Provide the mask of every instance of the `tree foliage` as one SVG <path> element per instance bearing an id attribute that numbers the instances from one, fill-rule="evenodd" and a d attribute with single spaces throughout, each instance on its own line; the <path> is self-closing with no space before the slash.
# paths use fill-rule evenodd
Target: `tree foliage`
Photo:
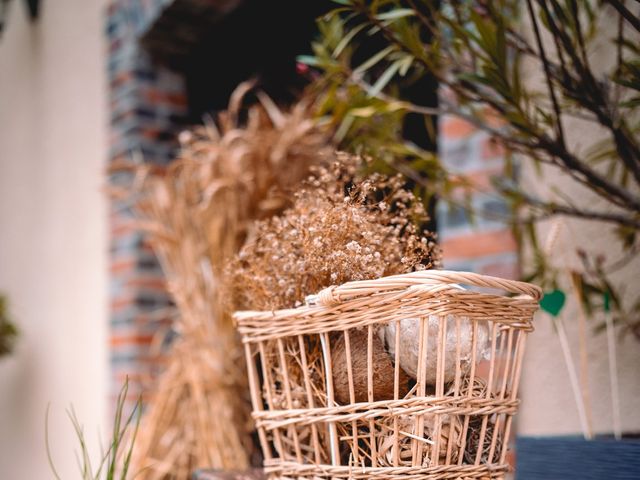
<path id="1" fill-rule="evenodd" d="M 407 115 L 423 115 L 429 132 L 435 136 L 434 115 L 455 115 L 490 135 L 508 151 L 508 159 L 526 159 L 539 167 L 560 171 L 585 189 L 589 194 L 573 199 L 557 191 L 552 200 L 538 196 L 513 180 L 514 163 L 507 161 L 507 174 L 495 182 L 495 190 L 513 206 L 511 222 L 521 246 L 533 252 L 533 269 L 525 275 L 551 289 L 565 272 L 553 265 L 536 236 L 535 224 L 550 217 L 563 216 L 601 222 L 616 232 L 619 243 L 606 258 L 593 256 L 578 246 L 582 268 L 570 274 L 589 312 L 603 307 L 603 297 L 608 294 L 617 319 L 640 336 L 640 297 L 629 305 L 621 300 L 621 288 L 610 279 L 614 271 L 638 253 L 640 220 L 640 76 L 640 19 L 637 6 L 628 6 L 622 1 L 557 0 L 447 1 L 415 0 L 338 0 L 336 9 L 319 20 L 320 38 L 314 45 L 314 56 L 300 59 L 322 72 L 315 84 L 322 93 L 319 113 L 335 130 L 336 139 L 346 148 L 379 158 L 378 168 L 399 170 L 415 181 L 425 199 L 434 194 L 446 201 L 459 202 L 459 191 L 467 192 L 465 207 L 470 208 L 468 183 L 463 177 L 450 175 L 435 155 L 402 138 L 402 124 Z M 402 97 L 402 87 L 430 75 L 443 87 L 437 107 L 414 104 Z M 592 51 L 603 39 L 602 22 L 615 22 L 614 35 L 603 46 L 614 55 L 609 69 L 593 63 Z M 587 145 L 573 141 L 566 125 L 572 118 L 598 127 L 598 138 Z M 542 80 L 534 83 L 523 72 L 539 71 Z"/>

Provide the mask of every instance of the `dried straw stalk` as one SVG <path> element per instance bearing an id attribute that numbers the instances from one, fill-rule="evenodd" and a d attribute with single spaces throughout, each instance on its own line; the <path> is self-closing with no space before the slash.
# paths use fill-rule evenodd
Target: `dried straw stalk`
<path id="1" fill-rule="evenodd" d="M 233 94 L 228 111 L 219 116 L 218 121 L 181 136 L 182 149 L 178 159 L 167 168 L 163 175 L 150 175 L 151 166 L 136 166 L 134 187 L 135 209 L 141 216 L 141 226 L 150 233 L 150 239 L 167 278 L 167 284 L 180 313 L 175 328 L 180 334 L 168 354 L 167 367 L 158 379 L 140 426 L 133 461 L 142 479 L 151 480 L 167 478 L 188 479 L 195 468 L 247 469 L 254 448 L 250 436 L 252 428 L 242 353 L 227 304 L 221 300 L 226 290 L 222 273 L 223 264 L 238 250 L 245 238 L 251 221 L 277 212 L 286 206 L 289 188 L 307 175 L 309 166 L 328 154 L 327 138 L 310 119 L 306 102 L 301 102 L 287 112 L 282 112 L 264 95 L 258 94 L 260 104 L 248 109 L 246 123 L 239 120 L 242 98 L 252 86 L 244 83 Z"/>

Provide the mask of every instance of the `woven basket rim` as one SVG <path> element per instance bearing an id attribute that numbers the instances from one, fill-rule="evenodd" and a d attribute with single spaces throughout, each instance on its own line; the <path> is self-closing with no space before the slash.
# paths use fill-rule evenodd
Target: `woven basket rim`
<path id="1" fill-rule="evenodd" d="M 317 313 L 333 309 L 367 296 L 405 291 L 409 289 L 419 289 L 442 292 L 446 291 L 450 292 L 463 291 L 467 296 L 495 301 L 501 298 L 508 299 L 509 297 L 459 288 L 459 284 L 502 290 L 515 294 L 521 298 L 535 303 L 536 307 L 538 302 L 542 297 L 542 291 L 538 286 L 525 282 L 470 272 L 445 270 L 425 270 L 383 277 L 377 279 L 347 282 L 339 286 L 331 286 L 324 289 L 315 295 L 308 296 L 313 302 L 292 308 L 269 310 L 241 310 L 234 312 L 233 317 L 236 323 L 242 323 L 242 319 L 261 318 L 265 316 L 285 318 Z"/>
<path id="2" fill-rule="evenodd" d="M 350 282 L 324 289 L 298 308 L 267 311 L 240 311 L 233 314 L 244 344 L 252 395 L 253 415 L 263 450 L 267 455 L 265 465 L 267 473 L 288 478 L 324 477 L 372 479 L 488 477 L 505 472 L 506 439 L 519 403 L 517 394 L 526 334 L 533 330 L 532 320 L 542 294 L 541 288 L 527 283 L 468 272 L 428 270 L 370 280 Z M 400 391 L 399 325 L 406 320 L 420 323 L 418 358 L 427 360 L 428 337 L 433 317 L 438 326 L 437 357 L 436 380 L 428 380 L 426 362 L 417 360 L 416 383 L 411 392 Z M 393 398 L 374 398 L 374 386 L 373 341 L 377 326 L 396 324 Z M 367 332 L 366 353 L 367 401 L 356 400 L 351 346 L 360 341 L 345 332 L 356 329 Z M 474 381 L 480 354 L 476 347 L 482 322 L 490 324 L 491 355 L 488 384 L 478 392 Z M 333 368 L 335 362 L 348 364 L 349 398 L 336 401 Z M 445 379 L 447 335 L 453 328 L 457 337 L 455 379 Z M 382 427 L 394 418 L 393 436 L 394 448 L 379 459 L 375 456 L 381 439 L 390 438 Z M 467 436 L 479 431 L 474 464 L 462 464 L 468 447 Z M 411 466 L 400 462 L 400 433 L 409 440 L 402 448 L 410 448 Z M 345 342 L 345 359 L 334 359 L 330 349 L 334 340 Z M 296 397 L 297 407 L 291 389 L 291 362 L 299 368 L 296 392 L 308 400 Z M 302 443 L 323 454 L 302 453 L 298 431 L 307 427 L 310 436 Z M 432 416 L 435 422 L 428 433 L 433 444 L 425 446 L 420 441 L 425 433 L 424 416 Z M 306 352 L 305 335 L 315 335 L 314 359 L 312 368 Z M 462 353 L 461 329 L 464 325 L 473 343 Z M 404 432 L 395 420 L 400 418 L 413 422 L 412 430 Z M 325 425 L 328 429 L 320 451 L 318 430 Z M 341 445 L 348 445 L 355 457 L 342 458 Z M 441 435 L 439 430 L 447 420 L 453 436 Z M 482 418 L 481 428 L 470 426 L 470 416 Z M 460 288 L 460 284 L 481 287 L 481 291 Z M 343 437 L 339 425 L 348 430 L 350 423 L 352 432 Z M 260 382 L 256 357 L 260 364 L 264 386 Z M 362 446 L 356 440 L 366 436 L 369 443 Z M 394 466 L 387 465 L 390 453 L 394 455 Z M 502 294 L 486 293 L 484 289 L 500 290 Z M 453 396 L 447 383 L 454 380 Z M 427 392 L 427 382 L 436 388 Z M 442 456 L 442 445 L 446 445 L 446 456 Z M 463 353 L 469 356 L 462 365 Z M 366 458 L 371 458 L 371 466 L 366 465 Z M 277 458 L 270 457 L 274 447 Z M 342 338 L 334 333 L 345 331 Z M 318 391 L 311 390 L 314 381 Z M 310 371 L 320 376 L 311 378 Z M 468 373 L 468 386 L 463 388 Z"/>

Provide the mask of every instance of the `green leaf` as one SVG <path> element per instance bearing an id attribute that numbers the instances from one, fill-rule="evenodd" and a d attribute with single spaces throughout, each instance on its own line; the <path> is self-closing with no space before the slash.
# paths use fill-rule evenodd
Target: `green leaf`
<path id="1" fill-rule="evenodd" d="M 396 50 L 396 46 L 389 46 L 371 57 L 356 68 L 354 69 L 354 73 L 362 73 L 374 66 L 391 53 Z"/>
<path id="2" fill-rule="evenodd" d="M 619 103 L 620 107 L 634 109 L 640 107 L 640 96 L 636 96 L 626 101 Z"/>
<path id="3" fill-rule="evenodd" d="M 408 55 L 399 61 L 400 62 L 399 75 L 403 77 L 405 76 L 409 69 L 412 65 L 415 59 L 412 55 Z"/>
<path id="4" fill-rule="evenodd" d="M 334 58 L 338 57 L 348 45 L 355 36 L 368 25 L 364 23 L 355 27 L 344 36 L 334 50 L 332 54 Z"/>
<path id="5" fill-rule="evenodd" d="M 45 415 L 45 444 L 47 459 L 51 470 L 56 480 L 61 480 L 61 479 L 57 471 L 52 457 L 49 439 L 49 418 L 50 404 L 47 404 Z"/>
<path id="6" fill-rule="evenodd" d="M 638 232 L 635 228 L 628 226 L 619 226 L 614 230 L 619 239 L 622 245 L 625 250 L 629 250 L 635 245 Z"/>
<path id="7" fill-rule="evenodd" d="M 474 10 L 471 13 L 471 19 L 476 29 L 480 36 L 476 41 L 483 50 L 491 55 L 492 52 L 495 53 L 496 49 L 495 27 L 490 23 L 486 21 Z"/>
<path id="8" fill-rule="evenodd" d="M 366 118 L 370 117 L 376 114 L 379 111 L 373 106 L 369 106 L 365 107 L 355 108 L 349 110 L 349 115 L 351 115 L 355 117 Z"/>
<path id="9" fill-rule="evenodd" d="M 345 138 L 355 119 L 355 117 L 350 114 L 345 115 L 336 131 L 334 135 L 334 140 L 339 143 Z"/>
<path id="10" fill-rule="evenodd" d="M 374 35 L 380 31 L 380 26 L 376 25 L 374 25 L 369 30 L 368 29 L 366 33 L 368 36 L 372 36 Z"/>
<path id="11" fill-rule="evenodd" d="M 372 87 L 368 91 L 369 96 L 374 97 L 378 95 L 385 87 L 390 81 L 400 68 L 402 64 L 398 61 L 392 63 L 378 79 Z"/>
<path id="12" fill-rule="evenodd" d="M 561 290 L 556 289 L 552 291 L 545 293 L 543 297 L 540 301 L 540 308 L 554 317 L 557 317 L 560 312 L 565 304 L 566 296 Z"/>
<path id="13" fill-rule="evenodd" d="M 416 15 L 414 9 L 402 8 L 392 10 L 376 15 L 376 19 L 381 21 L 394 20 Z"/>
<path id="14" fill-rule="evenodd" d="M 311 66 L 315 66 L 316 67 L 321 65 L 321 63 L 318 58 L 313 56 L 307 55 L 300 55 L 295 58 L 297 62 Z"/>
<path id="15" fill-rule="evenodd" d="M 620 39 L 616 38 L 613 43 L 621 45 L 624 48 L 631 50 L 631 52 L 636 54 L 640 54 L 640 43 L 635 42 L 625 38 Z"/>

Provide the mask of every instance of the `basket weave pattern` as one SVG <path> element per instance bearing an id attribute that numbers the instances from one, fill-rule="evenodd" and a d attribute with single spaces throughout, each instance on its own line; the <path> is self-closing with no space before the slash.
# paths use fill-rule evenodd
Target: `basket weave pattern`
<path id="1" fill-rule="evenodd" d="M 469 273 L 438 271 L 424 271 L 367 281 L 352 282 L 322 291 L 301 308 L 265 312 L 237 312 L 234 316 L 244 343 L 255 420 L 265 459 L 265 470 L 271 478 L 294 479 L 340 478 L 369 479 L 406 479 L 501 478 L 507 470 L 506 453 L 512 418 L 518 407 L 517 391 L 526 334 L 532 330 L 532 318 L 542 292 L 530 284 Z M 388 378 L 378 378 L 374 348 L 384 337 L 392 366 Z M 405 342 L 413 342 L 417 353 L 414 377 L 403 392 L 402 379 L 407 377 L 401 369 L 408 348 Z M 337 377 L 348 387 L 348 401 L 337 402 Z M 413 337 L 402 333 L 408 318 L 417 328 Z M 391 395 L 380 399 L 380 382 L 387 382 Z M 345 352 L 342 363 L 332 359 L 331 350 Z M 516 294 L 510 297 L 484 292 L 487 288 Z M 356 402 L 359 385 L 367 386 L 361 393 L 368 400 Z M 458 284 L 479 287 L 483 291 L 461 289 Z"/>

